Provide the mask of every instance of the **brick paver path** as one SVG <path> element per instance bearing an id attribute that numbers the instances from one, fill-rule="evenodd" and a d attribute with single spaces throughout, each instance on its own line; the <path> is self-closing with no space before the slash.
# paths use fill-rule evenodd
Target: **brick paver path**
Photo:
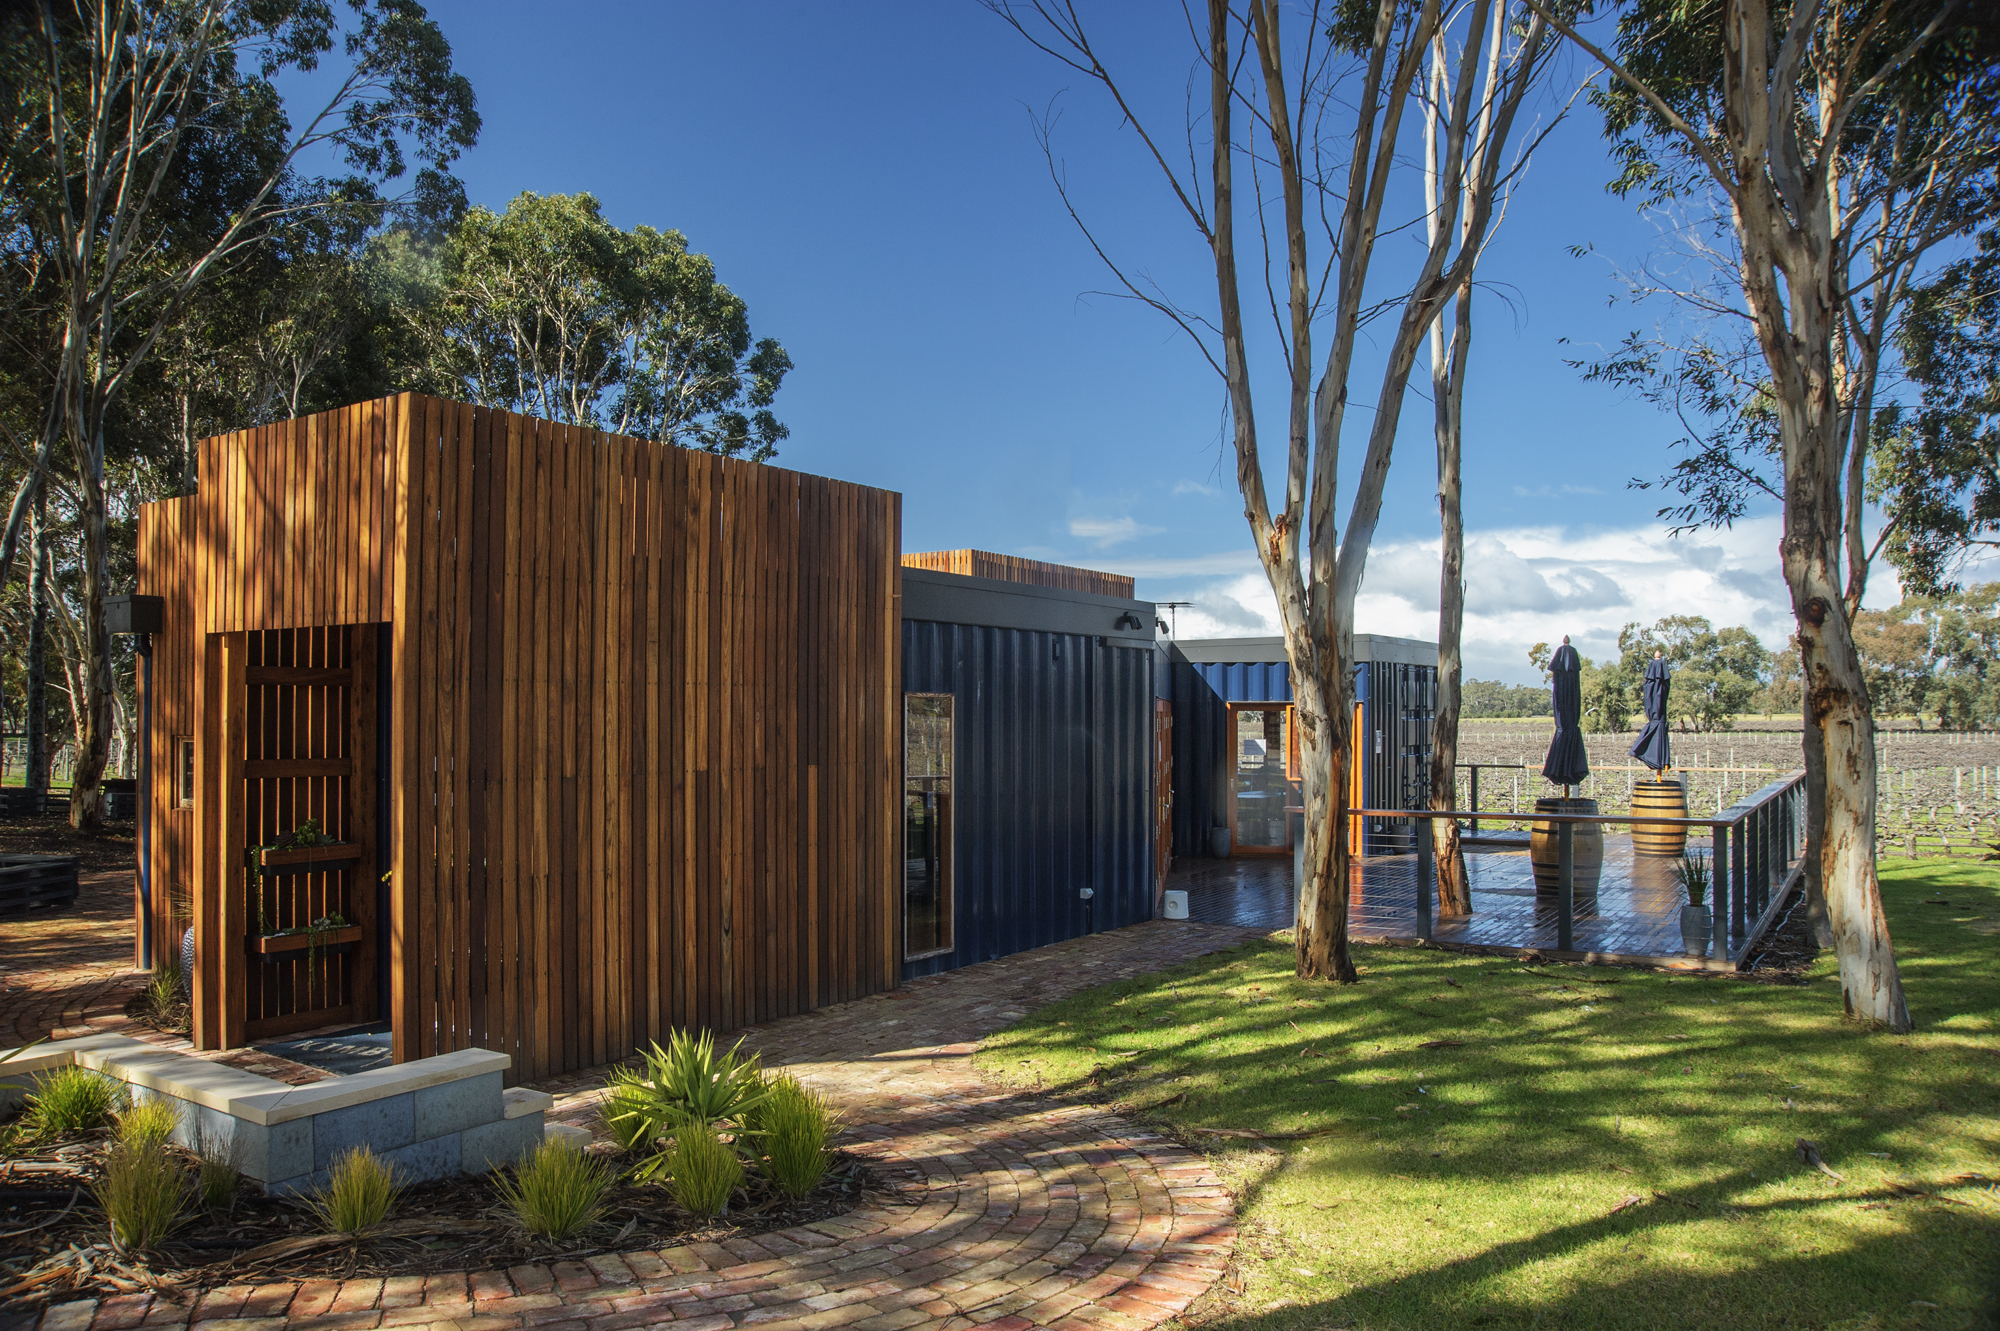
<path id="1" fill-rule="evenodd" d="M 132 877 L 130 870 L 100 870 L 81 873 L 77 901 L 65 911 L 36 913 L 0 923 L 0 1047 L 10 1047 L 55 1031 L 88 1026 L 94 1018 L 117 1015 L 144 984 L 144 976 L 132 971 L 134 919 Z"/>
<path id="2" fill-rule="evenodd" d="M 1231 1199 L 1200 1157 L 1109 1112 L 992 1086 L 971 1065 L 977 1041 L 1041 1004 L 1085 987 L 1145 972 L 1259 935 L 1255 929 L 1156 921 L 918 981 L 894 993 L 753 1028 L 746 1043 L 833 1095 L 847 1116 L 846 1146 L 866 1158 L 894 1195 L 832 1220 L 746 1239 L 438 1277 L 239 1286 L 211 1292 L 193 1309 L 144 1293 L 60 1305 L 43 1316 L 39 1331 L 193 1324 L 210 1328 L 426 1326 L 487 1329 L 540 1327 L 595 1331 L 663 1325 L 691 1331 L 739 1326 L 897 1328 L 1145 1328 L 1182 1312 L 1221 1275 L 1236 1239 Z M 555 1119 L 593 1126 L 601 1069 L 543 1085 L 558 1096 Z"/>

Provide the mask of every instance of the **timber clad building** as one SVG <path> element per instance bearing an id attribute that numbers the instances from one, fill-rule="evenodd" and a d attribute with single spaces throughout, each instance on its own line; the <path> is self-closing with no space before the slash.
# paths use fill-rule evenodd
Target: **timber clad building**
<path id="1" fill-rule="evenodd" d="M 476 1046 L 510 1054 L 518 1082 L 614 1060 L 679 1026 L 731 1029 L 892 988 L 904 979 L 1152 917 L 1174 848 L 1174 665 L 1130 579 L 971 551 L 903 556 L 897 493 L 408 394 L 202 442 L 199 493 L 142 508 L 138 591 L 165 602 L 152 671 L 150 845 L 139 914 L 158 961 L 189 926 L 195 941 L 195 1043 L 220 1049 L 337 1025 L 390 1027 L 397 1061 Z"/>

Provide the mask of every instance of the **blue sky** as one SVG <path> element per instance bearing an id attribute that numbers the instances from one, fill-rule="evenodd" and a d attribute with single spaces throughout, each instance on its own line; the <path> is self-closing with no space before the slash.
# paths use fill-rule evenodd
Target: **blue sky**
<path id="1" fill-rule="evenodd" d="M 722 5 L 436 0 L 431 4 L 478 96 L 485 132 L 459 165 L 472 200 L 499 209 L 517 192 L 595 192 L 613 222 L 679 228 L 748 302 L 757 335 L 778 337 L 797 364 L 778 401 L 791 433 L 779 464 L 902 491 L 905 549 L 980 547 L 1137 574 L 1142 597 L 1196 602 L 1177 616 L 1182 636 L 1275 631 L 1223 450 L 1225 401 L 1219 379 L 1158 313 L 1095 293 L 1110 283 L 1052 188 L 1030 114 L 1058 109 L 1054 140 L 1078 203 L 1117 253 L 1191 305 L 1213 303 L 1208 253 L 1098 89 L 1033 49 L 973 0 L 854 4 L 744 0 Z M 1486 259 L 1467 399 L 1468 672 L 1526 682 L 1526 644 L 1571 632 L 1586 653 L 1607 651 L 1621 623 L 1686 610 L 1753 627 L 1775 646 L 1789 630 L 1771 521 L 1751 521 L 1728 533 L 1669 541 L 1651 517 L 1658 502 L 1625 482 L 1661 470 L 1674 432 L 1658 412 L 1582 381 L 1562 360 L 1661 317 L 1617 302 L 1612 265 L 1636 265 L 1658 245 L 1656 224 L 1602 188 L 1610 173 L 1594 115 L 1583 107 L 1544 141 Z M 1359 620 L 1360 630 L 1434 637 L 1436 515 L 1429 401 L 1411 394 Z M 1191 54 L 1179 6 L 1132 2 L 1088 6 L 1112 60 L 1175 138 Z M 1378 371 L 1364 349 L 1349 437 L 1365 431 Z M 1415 246 L 1384 241 L 1385 272 Z M 1273 384 L 1262 407 L 1283 410 Z"/>

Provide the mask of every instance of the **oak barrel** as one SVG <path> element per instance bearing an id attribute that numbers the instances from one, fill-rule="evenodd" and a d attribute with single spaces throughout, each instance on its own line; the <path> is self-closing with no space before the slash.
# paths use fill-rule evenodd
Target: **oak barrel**
<path id="1" fill-rule="evenodd" d="M 1675 780 L 1638 781 L 1633 787 L 1632 813 L 1635 818 L 1650 815 L 1673 818 L 1688 817 L 1684 786 Z M 1634 850 L 1639 855 L 1678 858 L 1685 850 L 1688 828 L 1678 825 L 1635 822 L 1630 826 Z"/>
<path id="2" fill-rule="evenodd" d="M 1579 892 L 1594 890 L 1598 883 L 1604 856 L 1603 825 L 1594 823 L 1572 823 L 1573 889 Z M 1558 824 L 1537 820 L 1531 827 L 1530 854 L 1536 888 L 1553 892 L 1559 888 L 1559 853 Z M 1538 799 L 1534 808 L 1538 814 L 1597 814 L 1599 809 L 1595 799 L 1550 797 Z"/>

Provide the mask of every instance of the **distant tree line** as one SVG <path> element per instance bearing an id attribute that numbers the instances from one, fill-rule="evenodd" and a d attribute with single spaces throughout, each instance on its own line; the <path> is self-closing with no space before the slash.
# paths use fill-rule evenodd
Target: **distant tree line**
<path id="1" fill-rule="evenodd" d="M 29 738 L 29 784 L 43 784 L 60 733 L 75 747 L 71 823 L 86 829 L 102 821 L 99 777 L 131 749 L 130 648 L 105 632 L 104 598 L 133 587 L 138 506 L 198 489 L 197 440 L 410 389 L 753 460 L 770 458 L 787 433 L 772 406 L 791 361 L 777 341 L 752 337 L 746 307 L 678 231 L 609 224 L 591 194 L 516 197 L 502 213 L 468 205 L 451 165 L 480 132 L 475 97 L 439 27 L 414 0 L 54 0 L 0 8 L 0 506 L 0 724 Z M 318 70 L 311 106 L 295 112 L 278 90 L 288 71 Z"/>
<path id="2" fill-rule="evenodd" d="M 1667 616 L 1648 627 L 1629 622 L 1620 633 L 1618 657 L 1601 661 L 1582 658 L 1583 726 L 1588 732 L 1605 733 L 1634 729 L 1643 716 L 1640 688 L 1647 662 L 1657 650 L 1672 668 L 1668 716 L 1676 730 L 1700 732 L 1732 729 L 1739 714 L 1796 715 L 1803 697 L 1796 646 L 1772 653 L 1747 627 L 1715 628 L 1701 616 Z M 1876 714 L 1915 717 L 1919 724 L 1957 731 L 2000 727 L 2000 582 L 1989 582 L 1929 597 L 1910 597 L 1892 609 L 1858 613 L 1855 632 Z M 1464 715 L 1475 718 L 1527 718 L 1553 715 L 1549 688 L 1468 679 L 1463 683 Z M 1528 656 L 1546 678 L 1550 645 L 1537 642 Z"/>

